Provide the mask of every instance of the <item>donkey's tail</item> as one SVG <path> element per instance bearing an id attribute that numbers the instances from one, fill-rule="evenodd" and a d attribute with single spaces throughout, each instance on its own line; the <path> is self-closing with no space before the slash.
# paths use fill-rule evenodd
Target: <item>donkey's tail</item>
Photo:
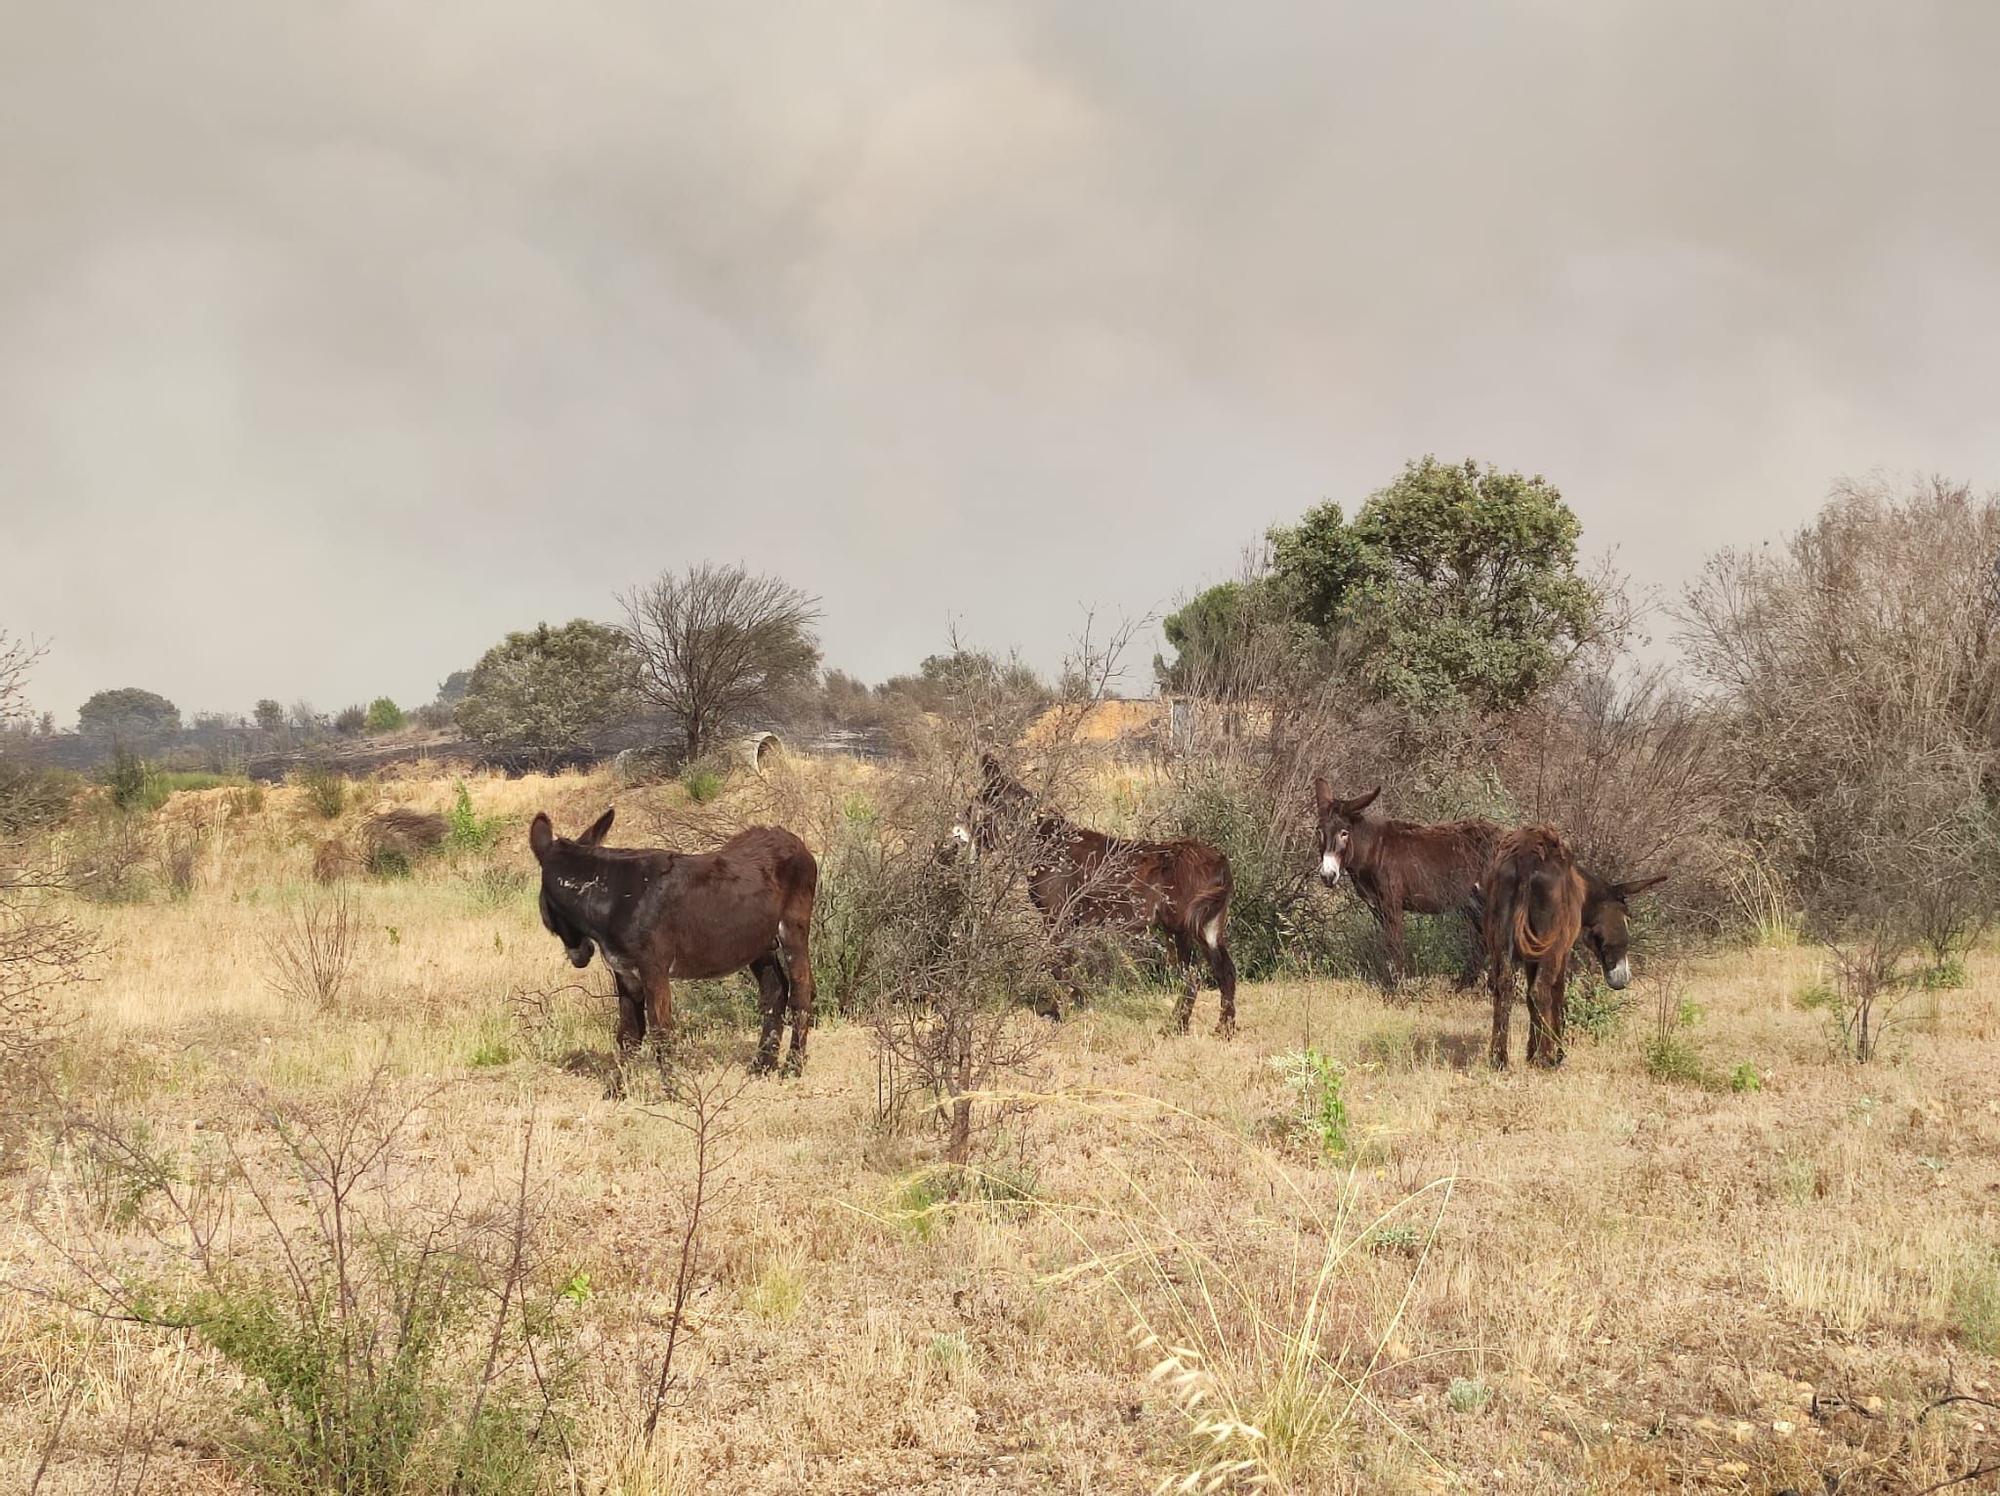
<path id="1" fill-rule="evenodd" d="M 1531 894 L 1536 869 L 1525 859 L 1518 859 L 1510 870 L 1513 878 L 1513 904 L 1512 937 L 1516 951 L 1521 958 L 1531 961 L 1541 961 L 1555 949 L 1559 939 L 1558 921 L 1552 921 L 1550 929 L 1540 937 L 1534 932 L 1531 916 L 1532 901 Z"/>
<path id="2" fill-rule="evenodd" d="M 1233 890 L 1233 877 L 1227 859 L 1222 859 L 1214 882 L 1191 902 L 1187 916 L 1193 933 L 1197 935 L 1203 945 L 1213 951 L 1227 940 L 1228 909 Z"/>

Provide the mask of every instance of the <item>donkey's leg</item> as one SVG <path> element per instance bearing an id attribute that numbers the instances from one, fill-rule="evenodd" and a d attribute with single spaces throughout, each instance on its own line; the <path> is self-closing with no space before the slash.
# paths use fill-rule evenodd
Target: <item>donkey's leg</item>
<path id="1" fill-rule="evenodd" d="M 1495 951 L 1488 955 L 1488 982 L 1492 999 L 1492 1025 L 1489 1049 L 1489 1064 L 1496 1069 L 1507 1069 L 1509 1058 L 1511 1009 L 1514 998 L 1514 978 L 1511 959 L 1503 952 Z"/>
<path id="2" fill-rule="evenodd" d="M 1189 1030 L 1193 1009 L 1198 998 L 1199 982 L 1194 950 L 1185 932 L 1173 927 L 1168 932 L 1183 980 L 1183 989 L 1174 1011 L 1174 1030 L 1179 1033 L 1185 1033 Z"/>
<path id="3" fill-rule="evenodd" d="M 1051 977 L 1056 984 L 1068 992 L 1072 1006 L 1080 1005 L 1082 997 L 1081 988 L 1073 976 L 1076 954 L 1068 931 L 1060 931 L 1051 926 L 1051 939 L 1054 943 L 1050 966 Z M 1037 1003 L 1035 1010 L 1038 1016 L 1060 1023 L 1064 1015 L 1061 1000 L 1051 993 Z"/>
<path id="4" fill-rule="evenodd" d="M 1551 969 L 1548 1005 L 1550 1034 L 1546 1052 L 1548 1064 L 1552 1067 L 1560 1067 L 1566 1059 L 1567 963 L 1566 954 L 1558 952 L 1548 963 Z"/>
<path id="5" fill-rule="evenodd" d="M 1530 1019 L 1530 1039 L 1528 1060 L 1531 1065 L 1545 1068 L 1552 1065 L 1553 1036 L 1550 1028 L 1552 1016 L 1548 988 L 1548 962 L 1534 962 L 1530 967 L 1528 988 Z"/>
<path id="6" fill-rule="evenodd" d="M 674 1035 L 673 1005 L 670 982 L 664 972 L 646 974 L 643 986 L 649 1027 L 657 1049 L 671 1044 Z"/>
<path id="7" fill-rule="evenodd" d="M 1467 960 L 1457 980 L 1459 989 L 1471 989 L 1477 985 L 1480 974 L 1486 963 L 1483 924 L 1483 902 L 1477 898 L 1471 898 L 1460 909 L 1467 924 L 1469 942 Z"/>
<path id="8" fill-rule="evenodd" d="M 1386 987 L 1391 994 L 1398 991 L 1404 974 L 1406 955 L 1404 928 L 1404 915 L 1400 896 L 1383 903 L 1380 917 L 1383 930 L 1386 965 Z"/>
<path id="9" fill-rule="evenodd" d="M 647 1019 L 642 992 L 623 976 L 615 976 L 619 1009 L 619 1018 L 616 1034 L 616 1045 L 621 1054 L 629 1054 L 636 1050 L 643 1041 L 647 1027 Z"/>
<path id="10" fill-rule="evenodd" d="M 788 916 L 781 924 L 780 936 L 784 950 L 784 972 L 791 1025 L 789 1044 L 783 1066 L 783 1073 L 792 1076 L 800 1074 L 805 1063 L 808 1035 L 813 1023 L 816 999 L 816 988 L 810 953 L 811 908 L 809 900 L 807 906 L 794 917 Z"/>
<path id="11" fill-rule="evenodd" d="M 1218 933 L 1217 937 L 1208 947 L 1209 964 L 1219 990 L 1220 1008 L 1217 1032 L 1221 1037 L 1232 1037 L 1236 1032 L 1237 1025 L 1236 996 L 1237 974 L 1226 933 Z"/>
<path id="12" fill-rule="evenodd" d="M 777 955 L 770 955 L 753 962 L 751 969 L 759 988 L 760 1036 L 755 1057 L 750 1067 L 753 1074 L 765 1074 L 775 1069 L 778 1063 L 779 1040 L 784 1018 L 787 978 Z"/>

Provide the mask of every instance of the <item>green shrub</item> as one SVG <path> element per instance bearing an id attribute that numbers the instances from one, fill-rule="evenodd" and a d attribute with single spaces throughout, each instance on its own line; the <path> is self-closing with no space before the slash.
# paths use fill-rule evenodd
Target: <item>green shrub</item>
<path id="1" fill-rule="evenodd" d="M 1915 978 L 1915 984 L 1923 991 L 1958 990 L 1966 984 L 1967 972 L 1963 959 L 1956 954 L 1949 954 L 1920 969 Z"/>
<path id="2" fill-rule="evenodd" d="M 1601 979 L 1593 976 L 1589 980 L 1573 984 L 1567 998 L 1566 1023 L 1568 1028 L 1581 1031 L 1595 1041 L 1604 1042 L 1616 1032 L 1628 1010 L 1628 1000 L 1605 985 Z"/>
<path id="3" fill-rule="evenodd" d="M 1985 1356 L 2000 1357 L 2000 1259 L 1989 1253 L 1962 1266 L 1955 1278 L 1953 1300 L 1953 1318 L 1960 1338 L 1968 1347 Z"/>
<path id="4" fill-rule="evenodd" d="M 1462 1414 L 1475 1413 L 1487 1405 L 1492 1395 L 1491 1388 L 1479 1379 L 1454 1378 L 1448 1387 L 1448 1401 L 1453 1411 Z"/>
<path id="5" fill-rule="evenodd" d="M 366 709 L 364 724 L 365 730 L 372 734 L 394 731 L 406 726 L 407 716 L 391 698 L 385 697 L 376 698 Z"/>
<path id="6" fill-rule="evenodd" d="M 466 784 L 461 780 L 455 782 L 454 802 L 446 814 L 447 828 L 446 845 L 455 850 L 468 851 L 485 849 L 496 840 L 505 823 L 502 817 L 481 817 L 475 810 Z"/>
<path id="7" fill-rule="evenodd" d="M 104 773 L 103 781 L 109 789 L 114 804 L 121 810 L 147 812 L 157 810 L 165 801 L 169 792 L 161 783 L 149 764 L 120 745 L 115 748 L 112 763 Z"/>
<path id="8" fill-rule="evenodd" d="M 325 766 L 309 766 L 295 771 L 291 777 L 293 783 L 301 789 L 308 806 L 314 813 L 325 819 L 335 819 L 341 814 L 347 799 L 347 783 L 335 770 Z"/>
<path id="9" fill-rule="evenodd" d="M 711 762 L 702 761 L 686 766 L 680 777 L 680 782 L 691 800 L 698 804 L 704 804 L 714 800 L 721 792 L 726 781 L 726 775 Z"/>
<path id="10" fill-rule="evenodd" d="M 573 1373 L 557 1309 L 568 1291 L 538 1268 L 540 1220 L 526 1182 L 498 1220 L 454 1202 L 414 1203 L 399 1178 L 410 1166 L 402 1137 L 411 1103 L 378 1077 L 319 1112 L 276 1101 L 258 1106 L 256 1117 L 281 1153 L 268 1177 L 234 1153 L 178 1157 L 150 1143 L 144 1131 L 98 1133 L 85 1141 L 82 1171 L 123 1216 L 156 1231 L 199 1236 L 210 1202 L 241 1201 L 241 1223 L 268 1234 L 270 1252 L 196 1254 L 185 1278 L 163 1281 L 108 1263 L 102 1281 L 120 1318 L 196 1335 L 241 1377 L 236 1421 L 216 1431 L 259 1490 L 356 1496 L 414 1496 L 427 1492 L 525 1496 L 542 1489 L 549 1457 L 566 1437 L 558 1397 Z M 294 1216 L 273 1203 L 295 1189 L 305 1209 Z"/>
<path id="11" fill-rule="evenodd" d="M 515 1056 L 507 1033 L 502 1031 L 485 1034 L 475 1043 L 468 1057 L 468 1065 L 473 1068 L 501 1067 L 510 1064 Z"/>
<path id="12" fill-rule="evenodd" d="M 1761 1091 L 1762 1077 L 1757 1067 L 1748 1061 L 1737 1065 L 1730 1074 L 1730 1089 L 1737 1094 L 1753 1094 Z"/>
<path id="13" fill-rule="evenodd" d="M 378 878 L 393 879 L 408 877 L 412 871 L 413 865 L 410 853 L 402 847 L 375 845 L 367 853 L 366 866 L 370 875 Z"/>
<path id="14" fill-rule="evenodd" d="M 483 910 L 496 910 L 531 896 L 538 887 L 532 875 L 518 869 L 485 866 L 470 874 L 465 881 L 466 892 L 474 906 Z"/>
<path id="15" fill-rule="evenodd" d="M 1276 1056 L 1271 1062 L 1296 1098 L 1296 1108 L 1287 1120 L 1293 1135 L 1313 1143 L 1326 1158 L 1337 1158 L 1347 1153 L 1349 1120 L 1342 1093 L 1344 1070 L 1340 1063 L 1313 1047 Z"/>
<path id="16" fill-rule="evenodd" d="M 1648 1074 L 1657 1080 L 1676 1083 L 1703 1085 L 1707 1080 L 1707 1073 L 1699 1051 L 1682 1035 L 1669 1033 L 1656 1035 L 1648 1041 L 1645 1052 L 1645 1063 Z"/>

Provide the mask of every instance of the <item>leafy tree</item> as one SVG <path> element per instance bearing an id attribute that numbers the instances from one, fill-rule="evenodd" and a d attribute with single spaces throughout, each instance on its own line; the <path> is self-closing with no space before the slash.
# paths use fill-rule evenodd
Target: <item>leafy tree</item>
<path id="1" fill-rule="evenodd" d="M 1575 570 L 1580 523 L 1551 483 L 1471 462 L 1447 464 L 1427 456 L 1367 500 L 1350 523 L 1335 502 L 1310 510 L 1296 526 L 1272 531 L 1273 581 L 1300 622 L 1344 654 L 1374 693 L 1420 711 L 1504 712 L 1522 706 L 1555 677 L 1574 648 L 1597 633 L 1604 611 L 1599 593 Z"/>
<path id="2" fill-rule="evenodd" d="M 394 731 L 406 725 L 407 716 L 391 698 L 384 696 L 371 701 L 366 713 L 365 728 L 371 734 Z"/>
<path id="3" fill-rule="evenodd" d="M 639 660 L 639 683 L 642 694 L 681 722 L 688 758 L 698 758 L 712 747 L 716 738 L 754 712 L 775 710 L 816 683 L 819 660 L 816 599 L 775 577 L 751 573 L 741 565 L 721 566 L 705 563 L 667 574 L 625 596 L 626 637 Z"/>
<path id="4" fill-rule="evenodd" d="M 333 720 L 333 726 L 336 732 L 350 736 L 358 734 L 364 730 L 367 720 L 367 709 L 359 704 L 355 704 L 338 711 Z"/>
<path id="5" fill-rule="evenodd" d="M 638 661 L 620 630 L 579 618 L 557 628 L 544 623 L 529 631 L 511 633 L 484 655 L 469 676 L 468 689 L 455 710 L 459 728 L 480 744 L 547 765 L 590 748 L 639 708 Z"/>
<path id="6" fill-rule="evenodd" d="M 441 704 L 454 705 L 463 700 L 468 691 L 473 672 L 469 669 L 460 669 L 450 673 L 439 685 L 436 700 Z"/>
<path id="7" fill-rule="evenodd" d="M 134 687 L 97 691 L 79 709 L 79 730 L 87 735 L 108 736 L 130 736 L 179 731 L 181 723 L 179 710 L 172 702 L 159 694 Z"/>
<path id="8" fill-rule="evenodd" d="M 254 719 L 258 728 L 267 732 L 279 731 L 285 724 L 286 714 L 284 707 L 277 700 L 266 698 L 258 701 L 254 708 Z"/>

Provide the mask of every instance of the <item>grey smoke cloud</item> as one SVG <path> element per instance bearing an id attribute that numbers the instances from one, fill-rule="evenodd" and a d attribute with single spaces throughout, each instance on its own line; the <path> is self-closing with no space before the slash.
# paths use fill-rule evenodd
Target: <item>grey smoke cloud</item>
<path id="1" fill-rule="evenodd" d="M 1673 585 L 1717 545 L 1771 538 L 1808 514 L 1838 473 L 1926 469 L 1992 484 L 2000 427 L 2000 207 L 1991 181 L 1999 11 L 1984 5 L 1025 5 L 292 4 L 197 0 L 173 6 L 14 5 L 0 71 L 0 492 L 9 552 L 0 626 L 54 639 L 35 694 L 65 717 L 97 686 L 142 683 L 190 708 L 246 709 L 255 696 L 416 699 L 511 627 L 614 612 L 612 592 L 689 559 L 746 559 L 823 595 L 828 661 L 879 678 L 939 646 L 948 626 L 1052 665 L 1088 607 L 1139 615 L 1233 571 L 1242 545 L 1323 497 L 1356 501 L 1426 450 L 1547 473 L 1641 583 Z"/>

